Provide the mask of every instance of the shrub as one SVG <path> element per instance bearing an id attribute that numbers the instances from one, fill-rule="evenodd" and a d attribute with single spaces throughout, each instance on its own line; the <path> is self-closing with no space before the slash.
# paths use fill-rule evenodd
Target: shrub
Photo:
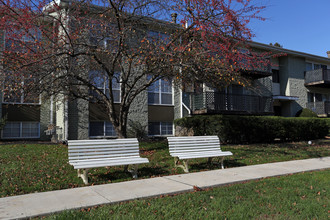
<path id="1" fill-rule="evenodd" d="M 322 138 L 328 134 L 329 128 L 327 122 L 330 122 L 323 119 L 315 118 L 289 118 L 273 116 L 240 116 L 218 115 L 211 116 L 197 116 L 186 118 L 178 119 L 174 122 L 178 126 L 193 130 L 194 135 L 218 135 L 221 139 L 223 141 L 230 143 L 263 143 L 272 142 L 276 139 L 280 139 L 282 141 L 288 141 L 309 140 Z"/>
<path id="2" fill-rule="evenodd" d="M 325 118 L 323 119 L 327 124 L 329 129 L 328 132 L 328 136 L 330 136 L 330 118 Z"/>
<path id="3" fill-rule="evenodd" d="M 305 108 L 304 108 L 300 110 L 296 113 L 296 117 L 318 117 L 316 113 L 309 109 Z"/>
<path id="4" fill-rule="evenodd" d="M 147 128 L 146 126 L 141 124 L 141 123 L 137 121 L 129 120 L 128 122 L 128 126 L 127 133 L 128 137 L 134 137 L 139 139 L 140 141 L 143 140 L 147 139 Z"/>

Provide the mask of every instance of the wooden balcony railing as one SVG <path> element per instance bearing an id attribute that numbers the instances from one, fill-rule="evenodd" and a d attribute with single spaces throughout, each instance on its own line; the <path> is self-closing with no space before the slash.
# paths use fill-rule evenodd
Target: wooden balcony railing
<path id="1" fill-rule="evenodd" d="M 330 116 L 330 101 L 325 101 L 323 102 L 311 102 L 307 103 L 307 108 L 311 110 L 317 114 L 318 116 L 322 116 L 326 117 Z"/>
<path id="2" fill-rule="evenodd" d="M 306 71 L 305 76 L 305 85 L 310 86 L 315 86 L 319 85 L 323 86 L 329 84 L 330 84 L 330 70 L 328 69 L 318 69 L 316 70 Z"/>
<path id="3" fill-rule="evenodd" d="M 251 67 L 244 70 L 241 70 L 241 72 L 243 75 L 251 77 L 256 79 L 259 78 L 267 77 L 272 75 L 272 71 L 271 66 L 269 63 L 268 65 L 266 65 L 258 67 Z"/>
<path id="4" fill-rule="evenodd" d="M 257 115 L 266 114 L 272 114 L 273 112 L 272 97 L 268 97 L 248 95 L 243 95 L 229 94 L 217 92 L 206 92 L 202 93 L 183 93 L 183 101 L 185 105 L 189 107 L 193 114 L 221 113 L 234 114 L 253 114 Z"/>

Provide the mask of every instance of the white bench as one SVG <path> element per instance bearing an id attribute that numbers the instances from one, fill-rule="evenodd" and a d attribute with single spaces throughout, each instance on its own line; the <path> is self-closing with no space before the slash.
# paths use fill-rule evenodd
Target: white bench
<path id="1" fill-rule="evenodd" d="M 223 162 L 224 156 L 229 156 L 234 155 L 229 151 L 221 151 L 220 146 L 220 142 L 218 136 L 186 136 L 184 137 L 169 137 L 167 138 L 169 146 L 169 151 L 171 156 L 174 157 L 174 162 L 176 167 L 181 167 L 185 172 L 189 172 L 188 165 L 188 159 L 199 158 L 208 158 L 208 160 L 211 164 L 213 157 L 221 158 L 221 168 L 224 169 Z M 179 165 L 179 160 L 183 160 L 183 165 Z"/>
<path id="2" fill-rule="evenodd" d="M 113 139 L 109 140 L 105 139 L 93 140 L 68 140 L 68 152 L 69 164 L 73 165 L 74 169 L 78 169 L 78 177 L 82 178 L 84 183 L 88 185 L 88 169 L 92 168 L 125 165 L 126 170 L 132 173 L 133 178 L 137 178 L 137 168 L 138 164 L 147 163 L 150 161 L 146 158 L 141 158 L 139 154 L 139 144 L 137 138 L 129 138 L 125 139 Z M 128 170 L 128 165 L 133 165 L 133 170 Z"/>

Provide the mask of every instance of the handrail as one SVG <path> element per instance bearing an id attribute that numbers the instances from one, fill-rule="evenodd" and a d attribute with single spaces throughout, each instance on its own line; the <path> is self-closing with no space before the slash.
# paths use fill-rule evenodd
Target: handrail
<path id="1" fill-rule="evenodd" d="M 330 70 L 328 69 L 315 69 L 317 70 L 306 71 L 305 74 L 305 82 L 306 84 L 315 82 L 324 81 L 330 81 Z"/>
<path id="2" fill-rule="evenodd" d="M 268 96 L 246 95 L 242 94 L 236 94 L 220 92 L 204 92 L 202 93 L 185 93 L 185 99 L 190 101 L 186 103 L 184 103 L 188 108 L 187 103 L 192 112 L 200 110 L 205 110 L 210 111 L 215 113 L 218 112 L 226 112 L 230 111 L 235 112 L 240 112 L 250 114 L 273 113 L 272 97 Z"/>

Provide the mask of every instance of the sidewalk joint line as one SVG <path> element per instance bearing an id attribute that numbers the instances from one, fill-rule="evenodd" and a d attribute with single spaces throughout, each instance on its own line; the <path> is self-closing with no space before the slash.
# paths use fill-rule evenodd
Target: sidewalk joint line
<path id="1" fill-rule="evenodd" d="M 93 187 L 89 188 L 95 193 L 97 194 L 106 200 L 110 203 L 111 203 L 113 202 L 98 192 L 93 189 Z"/>
<path id="2" fill-rule="evenodd" d="M 187 183 L 186 183 L 176 180 L 175 180 L 168 178 L 170 176 L 166 176 L 162 177 L 168 180 L 172 180 L 171 181 L 179 183 L 185 185 L 193 187 L 195 186 Z"/>

